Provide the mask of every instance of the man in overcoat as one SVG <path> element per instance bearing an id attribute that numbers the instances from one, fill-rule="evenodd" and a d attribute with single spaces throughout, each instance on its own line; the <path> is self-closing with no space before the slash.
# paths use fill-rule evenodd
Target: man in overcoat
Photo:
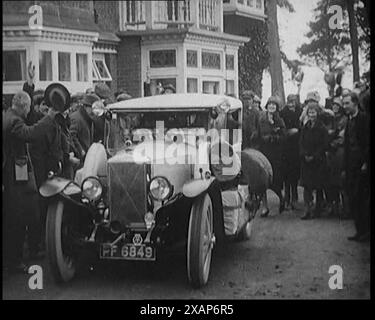
<path id="1" fill-rule="evenodd" d="M 242 93 L 241 99 L 243 103 L 243 107 L 244 111 L 243 118 L 242 149 L 251 148 L 259 149 L 260 126 L 259 117 L 260 119 L 260 114 L 259 110 L 255 107 L 254 102 L 254 94 L 251 90 L 247 90 Z"/>
<path id="2" fill-rule="evenodd" d="M 299 98 L 295 95 L 291 94 L 287 97 L 287 106 L 281 110 L 280 115 L 284 121 L 286 128 L 286 135 L 283 146 L 284 162 L 285 160 L 284 171 L 285 197 L 286 207 L 291 206 L 291 209 L 295 209 L 298 198 L 297 188 L 300 175 L 300 167 L 299 144 L 300 123 L 299 119 L 302 111 L 297 104 Z"/>
<path id="3" fill-rule="evenodd" d="M 43 131 L 41 126 L 28 127 L 25 123 L 26 117 L 30 110 L 31 100 L 28 94 L 24 91 L 20 91 L 13 96 L 12 107 L 5 112 L 3 120 L 3 153 L 5 156 L 3 163 L 3 246 L 4 261 L 9 270 L 16 271 L 26 271 L 26 266 L 23 261 L 23 248 L 26 232 L 26 225 L 29 229 L 29 250 L 37 252 L 40 239 L 38 229 L 39 204 L 37 187 L 35 181 L 32 164 L 30 158 L 26 142 L 31 141 L 41 135 Z"/>
<path id="4" fill-rule="evenodd" d="M 95 133 L 95 116 L 92 110 L 93 103 L 100 100 L 96 94 L 86 94 L 81 101 L 81 105 L 79 106 L 78 110 L 70 114 L 70 131 L 72 135 L 75 146 L 79 153 L 79 157 L 82 161 L 84 160 L 88 150 L 94 141 Z"/>
<path id="5" fill-rule="evenodd" d="M 343 96 L 343 105 L 345 112 L 349 118 L 345 127 L 344 144 L 344 166 L 346 181 L 346 189 L 349 199 L 349 208 L 354 218 L 356 230 L 356 234 L 348 238 L 349 240 L 360 241 L 368 241 L 370 237 L 369 199 L 370 198 L 369 165 L 369 121 L 367 116 L 359 110 L 359 99 L 356 93 L 351 92 Z"/>

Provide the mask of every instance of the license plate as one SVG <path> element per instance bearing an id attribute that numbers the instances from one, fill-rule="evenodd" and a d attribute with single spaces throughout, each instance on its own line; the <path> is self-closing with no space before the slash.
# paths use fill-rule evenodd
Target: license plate
<path id="1" fill-rule="evenodd" d="M 112 246 L 108 244 L 102 244 L 100 250 L 100 259 L 111 259 L 134 260 L 141 260 L 152 261 L 156 260 L 155 248 L 144 244 L 140 245 L 129 244 L 119 245 L 114 245 Z"/>

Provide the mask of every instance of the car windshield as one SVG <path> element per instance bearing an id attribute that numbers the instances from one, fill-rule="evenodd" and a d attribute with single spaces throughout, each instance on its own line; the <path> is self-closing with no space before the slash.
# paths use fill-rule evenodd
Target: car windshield
<path id="1" fill-rule="evenodd" d="M 207 130 L 208 124 L 208 111 L 165 112 L 156 111 L 152 112 L 148 111 L 146 112 L 120 112 L 113 114 L 112 119 L 106 123 L 106 147 L 109 154 L 113 155 L 131 145 L 140 143 L 146 139 L 155 139 L 157 135 L 163 134 L 167 136 L 169 132 L 183 131 L 185 135 L 196 130 L 203 129 Z"/>

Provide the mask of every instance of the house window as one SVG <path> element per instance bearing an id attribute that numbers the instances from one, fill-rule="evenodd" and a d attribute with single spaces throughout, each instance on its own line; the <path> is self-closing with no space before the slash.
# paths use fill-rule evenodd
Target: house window
<path id="1" fill-rule="evenodd" d="M 101 57 L 93 59 L 93 68 L 96 71 L 98 80 L 105 81 L 112 81 L 112 78 L 107 66 L 106 63 L 104 55 L 101 56 Z"/>
<path id="2" fill-rule="evenodd" d="M 71 70 L 70 53 L 66 52 L 58 52 L 58 63 L 59 81 L 71 81 Z"/>
<path id="3" fill-rule="evenodd" d="M 220 55 L 219 53 L 203 52 L 202 53 L 202 67 L 208 69 L 221 69 L 221 64 Z"/>
<path id="4" fill-rule="evenodd" d="M 3 51 L 3 81 L 22 81 L 26 80 L 26 50 L 18 50 L 14 51 Z"/>
<path id="5" fill-rule="evenodd" d="M 239 4 L 244 4 L 244 0 L 237 0 Z"/>
<path id="6" fill-rule="evenodd" d="M 234 95 L 235 93 L 234 84 L 234 80 L 226 80 L 226 95 Z"/>
<path id="7" fill-rule="evenodd" d="M 254 0 L 247 0 L 247 6 L 252 7 L 254 7 Z"/>
<path id="8" fill-rule="evenodd" d="M 187 78 L 187 93 L 197 93 L 198 91 L 198 79 L 194 78 Z"/>
<path id="9" fill-rule="evenodd" d="M 258 9 L 262 9 L 263 5 L 262 7 L 262 0 L 256 0 L 256 8 Z"/>
<path id="10" fill-rule="evenodd" d="M 50 51 L 39 51 L 39 80 L 42 81 L 52 81 L 52 52 Z"/>
<path id="11" fill-rule="evenodd" d="M 154 51 L 150 51 L 150 67 L 153 68 L 176 67 L 176 51 L 174 50 L 152 50 Z"/>
<path id="12" fill-rule="evenodd" d="M 226 69 L 229 70 L 234 70 L 234 55 L 228 55 L 227 53 L 226 58 Z"/>
<path id="13" fill-rule="evenodd" d="M 187 66 L 190 67 L 196 67 L 198 66 L 197 57 L 197 51 L 191 50 L 187 50 Z"/>
<path id="14" fill-rule="evenodd" d="M 220 89 L 220 83 L 215 81 L 203 81 L 202 84 L 202 91 L 203 93 L 212 94 L 219 94 L 220 92 L 219 87 Z"/>
<path id="15" fill-rule="evenodd" d="M 77 81 L 83 82 L 87 82 L 88 80 L 88 61 L 87 54 L 76 54 L 76 63 L 77 77 Z"/>

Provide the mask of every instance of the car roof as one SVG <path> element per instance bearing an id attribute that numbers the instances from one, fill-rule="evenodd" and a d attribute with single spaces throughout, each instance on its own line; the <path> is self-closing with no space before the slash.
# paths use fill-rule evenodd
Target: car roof
<path id="1" fill-rule="evenodd" d="M 186 93 L 188 94 L 167 94 L 131 99 L 114 103 L 107 106 L 110 110 L 120 111 L 123 110 L 150 110 L 161 111 L 166 109 L 171 110 L 176 110 L 185 109 L 189 110 L 194 109 L 202 109 L 215 107 L 225 102 L 229 102 L 230 108 L 236 110 L 242 108 L 242 102 L 238 99 L 231 97 L 222 95 L 208 94 Z"/>

